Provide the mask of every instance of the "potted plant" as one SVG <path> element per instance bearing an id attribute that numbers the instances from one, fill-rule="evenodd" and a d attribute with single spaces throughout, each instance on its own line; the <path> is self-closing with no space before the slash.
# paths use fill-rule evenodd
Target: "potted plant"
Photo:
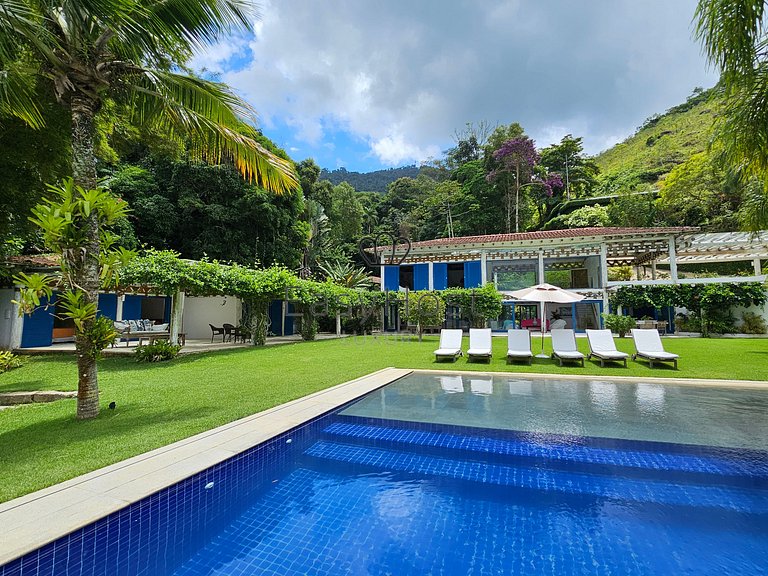
<path id="1" fill-rule="evenodd" d="M 626 333 L 636 326 L 636 320 L 630 316 L 626 316 L 604 313 L 602 315 L 604 321 L 604 325 L 613 332 L 616 332 L 619 336 L 621 338 L 625 337 Z"/>

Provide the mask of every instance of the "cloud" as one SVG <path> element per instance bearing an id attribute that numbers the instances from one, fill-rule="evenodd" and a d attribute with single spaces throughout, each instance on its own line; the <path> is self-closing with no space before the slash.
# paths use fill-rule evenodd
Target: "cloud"
<path id="1" fill-rule="evenodd" d="M 342 131 L 366 146 L 359 155 L 378 158 L 384 166 L 423 160 L 452 145 L 451 135 L 467 122 L 485 120 L 495 123 L 519 122 L 542 147 L 569 133 L 583 137 L 587 150 L 593 154 L 630 134 L 646 117 L 683 101 L 695 86 L 713 85 L 717 77 L 706 69 L 700 50 L 691 37 L 690 24 L 696 0 L 595 0 L 577 3 L 570 0 L 507 1 L 501 0 L 414 1 L 392 0 L 385 2 L 286 0 L 263 4 L 262 15 L 251 38 L 222 43 L 194 60 L 216 71 L 260 111 L 264 127 L 286 124 L 292 131 L 290 139 L 319 149 L 332 135 Z"/>

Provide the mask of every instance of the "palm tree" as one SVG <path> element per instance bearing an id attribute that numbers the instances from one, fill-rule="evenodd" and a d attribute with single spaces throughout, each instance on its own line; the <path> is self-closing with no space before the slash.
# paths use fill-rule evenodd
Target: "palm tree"
<path id="1" fill-rule="evenodd" d="M 768 226 L 768 27 L 766 23 L 768 0 L 699 0 L 695 15 L 695 34 L 702 44 L 709 60 L 720 68 L 726 93 L 726 108 L 718 127 L 718 136 L 728 163 L 738 174 L 745 185 L 746 201 L 741 209 L 744 226 L 754 231 Z M 753 180 L 762 185 L 757 188 Z"/>
<path id="2" fill-rule="evenodd" d="M 130 112 L 130 121 L 185 142 L 191 157 L 205 160 L 234 162 L 243 175 L 277 194 L 299 187 L 291 164 L 271 154 L 253 138 L 255 132 L 245 122 L 255 121 L 255 112 L 223 85 L 183 73 L 178 69 L 196 48 L 210 44 L 236 27 L 246 27 L 255 7 L 246 0 L 3 0 L 0 6 L 0 114 L 17 116 L 32 127 L 42 127 L 44 120 L 35 98 L 35 85 L 47 82 L 58 100 L 71 115 L 71 151 L 73 183 L 86 191 L 97 188 L 95 145 L 97 115 L 105 102 L 111 101 Z M 87 224 L 81 250 L 69 253 L 68 269 L 75 271 L 74 282 L 83 295 L 85 305 L 98 302 L 100 240 L 95 215 Z M 87 353 L 90 319 L 76 336 L 79 375 L 78 418 L 91 418 L 98 414 L 98 388 L 95 361 Z"/>
<path id="3" fill-rule="evenodd" d="M 372 285 L 372 281 L 367 271 L 363 267 L 357 268 L 350 262 L 342 262 L 326 261 L 318 265 L 318 268 L 325 274 L 327 279 L 338 285 L 353 289 L 359 289 L 370 288 Z"/>

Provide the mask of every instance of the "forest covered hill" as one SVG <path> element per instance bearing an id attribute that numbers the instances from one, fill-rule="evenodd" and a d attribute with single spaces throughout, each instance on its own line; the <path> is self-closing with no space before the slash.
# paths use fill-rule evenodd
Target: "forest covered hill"
<path id="1" fill-rule="evenodd" d="M 330 171 L 323 169 L 320 175 L 320 179 L 329 181 L 334 185 L 346 182 L 359 191 L 385 193 L 389 184 L 402 177 L 416 178 L 420 172 L 420 168 L 415 165 L 380 170 L 366 173 L 362 173 L 353 171 L 347 171 L 344 167 Z"/>
<path id="2" fill-rule="evenodd" d="M 718 86 L 707 90 L 696 88 L 686 102 L 671 108 L 665 112 L 649 117 L 635 133 L 624 141 L 597 155 L 594 159 L 600 170 L 602 180 L 633 180 L 639 183 L 655 184 L 674 168 L 688 160 L 692 155 L 706 151 L 712 134 L 713 124 L 724 100 Z"/>

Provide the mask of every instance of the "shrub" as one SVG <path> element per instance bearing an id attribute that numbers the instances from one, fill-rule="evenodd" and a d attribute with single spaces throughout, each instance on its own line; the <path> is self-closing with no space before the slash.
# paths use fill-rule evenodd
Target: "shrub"
<path id="1" fill-rule="evenodd" d="M 9 351 L 0 351 L 0 373 L 2 373 L 22 366 L 23 362 L 21 358 Z"/>
<path id="2" fill-rule="evenodd" d="M 616 333 L 623 338 L 631 329 L 635 327 L 636 320 L 630 316 L 626 316 L 604 313 L 602 315 L 604 321 L 605 327 Z"/>
<path id="3" fill-rule="evenodd" d="M 151 344 L 138 347 L 135 352 L 135 357 L 137 362 L 154 362 L 171 360 L 177 356 L 182 346 L 172 344 L 168 341 L 160 340 Z"/>
<path id="4" fill-rule="evenodd" d="M 314 341 L 318 330 L 318 322 L 314 315 L 310 310 L 305 310 L 302 314 L 300 322 L 300 328 L 299 330 L 303 340 L 308 341 Z"/>
<path id="5" fill-rule="evenodd" d="M 767 330 L 766 322 L 764 318 L 752 312 L 744 312 L 742 315 L 742 323 L 740 329 L 741 332 L 747 334 L 765 334 Z"/>
<path id="6" fill-rule="evenodd" d="M 699 318 L 693 314 L 688 315 L 680 313 L 676 316 L 675 321 L 676 330 L 682 332 L 701 332 L 701 323 Z"/>

